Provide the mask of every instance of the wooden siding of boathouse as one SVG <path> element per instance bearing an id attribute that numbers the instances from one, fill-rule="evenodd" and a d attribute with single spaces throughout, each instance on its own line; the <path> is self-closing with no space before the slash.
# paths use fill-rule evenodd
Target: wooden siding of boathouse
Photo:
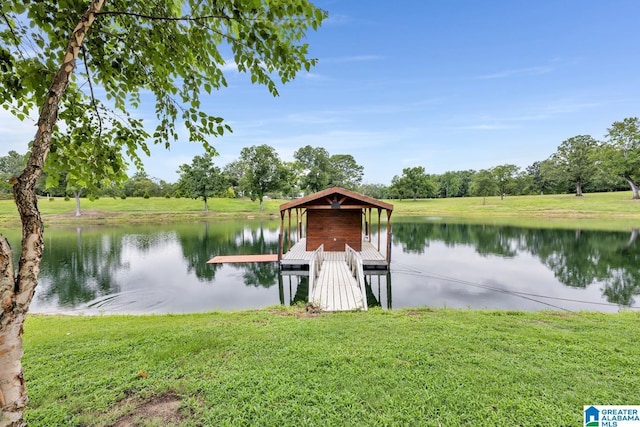
<path id="1" fill-rule="evenodd" d="M 360 210 L 341 210 L 334 209 L 330 210 L 307 210 L 307 251 L 314 250 L 324 243 L 324 251 L 345 251 L 345 244 L 347 244 L 357 251 L 360 251 L 362 246 L 362 214 Z"/>

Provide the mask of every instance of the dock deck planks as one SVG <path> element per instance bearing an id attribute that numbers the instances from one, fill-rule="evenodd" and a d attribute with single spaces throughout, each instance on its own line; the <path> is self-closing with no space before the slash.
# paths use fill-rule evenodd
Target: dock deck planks
<path id="1" fill-rule="evenodd" d="M 283 256 L 281 260 L 281 266 L 286 267 L 298 267 L 304 265 L 308 265 L 313 255 L 313 251 L 306 251 L 306 239 L 302 238 L 291 247 Z M 361 254 L 364 266 L 374 267 L 379 266 L 383 267 L 387 266 L 387 262 L 384 256 L 368 241 L 362 241 L 362 247 Z"/>

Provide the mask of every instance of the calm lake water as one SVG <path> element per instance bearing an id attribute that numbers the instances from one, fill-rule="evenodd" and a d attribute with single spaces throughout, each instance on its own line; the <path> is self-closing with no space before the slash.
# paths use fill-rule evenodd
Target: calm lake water
<path id="1" fill-rule="evenodd" d="M 384 308 L 437 307 L 538 310 L 551 309 L 605 311 L 640 308 L 640 239 L 637 231 L 613 232 L 505 227 L 494 225 L 476 225 L 411 218 L 400 218 L 393 221 L 391 270 L 389 274 L 367 276 L 369 305 L 378 305 Z M 145 225 L 111 227 L 46 228 L 46 246 L 40 281 L 30 311 L 41 313 L 173 313 L 256 308 L 304 301 L 307 293 L 306 277 L 281 275 L 275 263 L 223 265 L 209 265 L 205 262 L 216 255 L 277 253 L 279 221 L 221 221 L 199 224 Z M 8 236 L 14 248 L 19 248 L 19 234 L 9 232 Z"/>

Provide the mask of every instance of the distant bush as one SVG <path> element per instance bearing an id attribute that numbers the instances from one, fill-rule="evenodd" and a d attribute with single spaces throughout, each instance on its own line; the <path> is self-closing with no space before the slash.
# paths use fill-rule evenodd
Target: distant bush
<path id="1" fill-rule="evenodd" d="M 150 196 L 148 192 L 145 192 L 143 196 L 143 198 L 148 199 L 150 198 Z"/>
<path id="2" fill-rule="evenodd" d="M 236 198 L 236 194 L 233 188 L 231 187 L 229 187 L 224 193 L 222 196 L 222 197 L 229 198 Z"/>
<path id="3" fill-rule="evenodd" d="M 123 200 L 125 200 L 127 198 L 126 194 L 122 194 L 121 196 L 120 194 L 120 198 Z"/>

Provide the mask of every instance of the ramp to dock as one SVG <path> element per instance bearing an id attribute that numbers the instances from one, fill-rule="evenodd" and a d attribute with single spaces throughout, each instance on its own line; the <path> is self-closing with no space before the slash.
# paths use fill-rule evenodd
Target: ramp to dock
<path id="1" fill-rule="evenodd" d="M 351 267 L 348 263 L 345 252 L 324 252 L 323 259 L 316 279 L 312 281 L 313 285 L 313 292 L 311 298 L 312 303 L 324 311 L 342 311 L 367 310 L 367 306 L 363 295 L 362 288 L 355 277 Z"/>

